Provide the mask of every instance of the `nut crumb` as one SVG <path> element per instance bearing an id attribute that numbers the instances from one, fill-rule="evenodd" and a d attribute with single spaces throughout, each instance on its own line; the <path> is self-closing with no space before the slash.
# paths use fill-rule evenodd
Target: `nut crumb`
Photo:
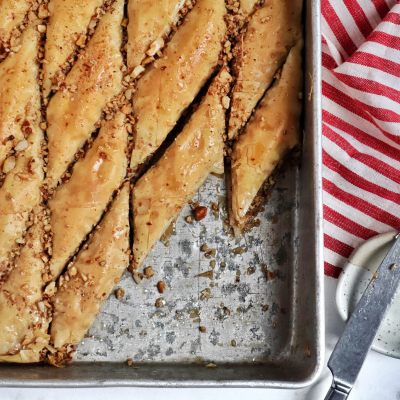
<path id="1" fill-rule="evenodd" d="M 235 254 L 242 254 L 246 251 L 241 247 L 238 247 L 233 249 L 232 248 L 232 252 Z"/>
<path id="2" fill-rule="evenodd" d="M 154 271 L 150 265 L 149 267 L 145 268 L 144 271 L 146 278 L 149 279 L 154 275 Z"/>
<path id="3" fill-rule="evenodd" d="M 309 344 L 307 343 L 306 342 L 305 353 L 307 357 L 311 357 L 311 353 L 309 348 Z"/>
<path id="4" fill-rule="evenodd" d="M 133 360 L 130 358 L 129 357 L 126 361 L 126 362 L 128 366 L 132 366 L 133 364 Z"/>
<path id="5" fill-rule="evenodd" d="M 397 268 L 396 263 L 393 263 L 390 268 L 392 270 L 396 269 Z"/>
<path id="6" fill-rule="evenodd" d="M 199 327 L 199 328 L 202 333 L 206 333 L 207 329 L 206 331 L 206 327 L 202 326 Z"/>
<path id="7" fill-rule="evenodd" d="M 134 272 L 136 273 L 133 273 L 133 277 L 134 281 L 138 284 L 141 284 L 142 280 L 138 273 Z"/>
<path id="8" fill-rule="evenodd" d="M 164 282 L 163 281 L 159 281 L 157 284 L 157 288 L 159 292 L 159 293 L 163 294 L 165 290 L 166 286 Z"/>
<path id="9" fill-rule="evenodd" d="M 158 298 L 157 300 L 156 298 L 155 305 L 157 307 L 163 307 L 165 304 L 165 300 L 164 302 L 163 298 Z"/>
<path id="10" fill-rule="evenodd" d="M 135 78 L 142 73 L 145 69 L 145 68 L 140 65 L 136 67 L 133 71 L 130 76 L 133 78 Z"/>
<path id="11" fill-rule="evenodd" d="M 186 222 L 190 224 L 194 223 L 193 222 L 193 217 L 191 216 L 187 216 L 185 219 Z"/>
<path id="12" fill-rule="evenodd" d="M 207 214 L 207 208 L 203 206 L 198 206 L 200 207 L 196 207 L 195 212 L 195 217 L 196 221 L 199 221 L 205 218 Z"/>
<path id="13" fill-rule="evenodd" d="M 222 104 L 225 109 L 228 109 L 230 105 L 230 98 L 228 96 L 224 96 L 222 99 Z"/>
<path id="14" fill-rule="evenodd" d="M 124 297 L 125 293 L 125 292 L 122 288 L 118 288 L 120 289 L 117 289 L 115 293 L 116 297 L 118 300 Z"/>
<path id="15" fill-rule="evenodd" d="M 201 247 L 201 251 L 205 252 L 209 250 L 208 246 L 205 244 L 204 243 Z"/>

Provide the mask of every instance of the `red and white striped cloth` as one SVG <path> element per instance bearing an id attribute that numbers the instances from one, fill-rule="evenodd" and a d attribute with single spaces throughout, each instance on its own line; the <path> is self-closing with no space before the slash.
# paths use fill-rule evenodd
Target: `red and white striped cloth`
<path id="1" fill-rule="evenodd" d="M 394 0 L 321 0 L 322 56 L 322 102 L 323 156 L 324 248 L 325 274 L 337 278 L 346 260 L 353 250 L 365 240 L 379 233 L 400 229 L 400 3 Z"/>

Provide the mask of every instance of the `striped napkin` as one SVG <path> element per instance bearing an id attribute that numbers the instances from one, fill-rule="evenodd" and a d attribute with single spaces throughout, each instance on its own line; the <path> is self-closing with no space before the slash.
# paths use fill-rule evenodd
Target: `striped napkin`
<path id="1" fill-rule="evenodd" d="M 337 278 L 348 257 L 362 242 L 379 233 L 400 229 L 400 4 L 393 0 L 321 0 L 322 60 L 322 103 L 323 157 L 324 248 L 325 274 Z"/>

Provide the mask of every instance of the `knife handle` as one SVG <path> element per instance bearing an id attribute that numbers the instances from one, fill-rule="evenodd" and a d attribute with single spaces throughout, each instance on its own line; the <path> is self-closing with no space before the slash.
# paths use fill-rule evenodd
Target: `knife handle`
<path id="1" fill-rule="evenodd" d="M 341 391 L 334 387 L 331 387 L 328 392 L 325 398 L 325 400 L 346 400 L 348 396 L 348 393 L 345 393 Z"/>

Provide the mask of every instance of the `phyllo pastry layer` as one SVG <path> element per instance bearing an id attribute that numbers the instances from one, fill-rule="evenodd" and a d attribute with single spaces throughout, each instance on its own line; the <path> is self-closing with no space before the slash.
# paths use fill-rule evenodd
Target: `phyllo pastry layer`
<path id="1" fill-rule="evenodd" d="M 141 64 L 142 60 L 148 55 L 152 56 L 163 47 L 165 36 L 169 34 L 173 25 L 178 22 L 180 11 L 187 0 L 160 0 L 156 1 L 150 0 L 129 0 L 128 5 L 128 13 L 129 21 L 128 25 L 127 62 L 130 71 Z"/>
<path id="2" fill-rule="evenodd" d="M 265 92 L 271 84 L 275 75 L 285 61 L 289 51 L 302 36 L 301 15 L 303 0 L 266 0 L 262 7 L 255 12 L 245 30 L 238 39 L 233 52 L 235 59 L 233 72 L 237 79 L 231 95 L 232 100 L 228 135 L 231 140 L 236 137 L 240 128 L 246 124 L 253 110 Z"/>
<path id="3" fill-rule="evenodd" d="M 134 268 L 139 268 L 155 243 L 192 197 L 211 172 L 218 173 L 223 173 L 224 169 L 223 162 L 225 123 L 225 110 L 224 106 L 232 77 L 225 68 L 214 79 L 201 103 L 181 132 L 159 161 L 138 181 L 133 190 L 132 204 L 133 208 L 134 238 L 133 250 L 134 262 Z"/>
<path id="4" fill-rule="evenodd" d="M 41 358 L 41 351 L 48 343 L 50 337 L 47 333 L 50 320 L 50 304 L 43 296 L 44 282 L 42 278 L 42 273 L 45 266 L 41 258 L 43 250 L 42 238 L 43 234 L 43 224 L 39 223 L 31 227 L 27 233 L 25 246 L 21 249 L 21 253 L 7 281 L 0 289 L 0 361 L 23 363 L 38 362 Z"/>
<path id="5" fill-rule="evenodd" d="M 148 156 L 155 152 L 175 125 L 184 110 L 191 104 L 195 97 L 211 75 L 218 62 L 226 29 L 224 18 L 226 11 L 224 0 L 199 0 L 196 5 L 187 16 L 178 31 L 169 43 L 162 56 L 138 82 L 137 90 L 133 97 L 133 112 L 136 119 L 134 146 L 130 167 L 135 168 L 146 160 Z"/>
<path id="6" fill-rule="evenodd" d="M 302 48 L 301 39 L 291 50 L 281 72 L 273 85 L 264 96 L 244 131 L 238 138 L 232 147 L 231 162 L 231 202 L 230 219 L 231 225 L 241 230 L 246 222 L 247 214 L 252 203 L 262 185 L 289 151 L 300 143 L 300 117 L 302 109 L 302 102 L 299 95 L 302 90 L 302 83 L 303 77 L 301 52 Z"/>
<path id="7" fill-rule="evenodd" d="M 13 29 L 17 27 L 24 19 L 29 10 L 34 2 L 34 0 L 0 0 L 0 51 L 3 43 L 7 43 L 9 40 Z"/>
<path id="8" fill-rule="evenodd" d="M 73 159 L 76 153 L 90 137 L 96 122 L 100 119 L 102 110 L 105 106 L 121 90 L 123 59 L 120 51 L 122 36 L 121 23 L 123 15 L 124 0 L 116 0 L 108 11 L 101 19 L 92 38 L 86 47 L 84 53 L 72 68 L 65 81 L 66 86 L 65 90 L 58 91 L 50 101 L 47 110 L 47 117 L 48 127 L 47 131 L 49 154 L 49 158 L 47 170 L 47 179 L 49 187 L 55 187 Z"/>
<path id="9" fill-rule="evenodd" d="M 22 35 L 21 42 L 21 47 L 18 52 L 9 55 L 0 65 L 0 168 L 12 148 L 25 138 L 30 131 L 26 129 L 31 125 L 38 125 L 40 120 L 40 90 L 37 81 L 39 69 L 37 58 L 40 35 L 35 26 L 31 25 L 25 29 Z"/>
<path id="10" fill-rule="evenodd" d="M 51 328 L 51 340 L 55 347 L 59 348 L 66 344 L 74 345 L 81 341 L 100 311 L 102 304 L 106 300 L 128 266 L 129 260 L 129 183 L 125 183 L 112 203 L 109 210 L 78 255 L 76 260 L 61 278 L 58 290 L 53 300 L 54 306 L 54 313 Z"/>
<path id="11" fill-rule="evenodd" d="M 51 211 L 51 222 L 53 237 L 52 258 L 50 262 L 50 268 L 53 280 L 57 278 L 70 258 L 76 251 L 86 236 L 99 221 L 114 192 L 122 183 L 126 173 L 127 162 L 125 153 L 127 144 L 127 133 L 125 125 L 125 114 L 118 112 L 115 118 L 107 122 L 105 126 L 101 129 L 91 148 L 87 152 L 86 157 L 75 164 L 70 180 L 57 188 L 53 198 L 49 200 L 48 204 Z"/>
<path id="12" fill-rule="evenodd" d="M 85 44 L 87 30 L 92 16 L 96 13 L 96 9 L 103 4 L 103 0 L 51 0 L 48 4 L 48 8 L 50 16 L 47 28 L 45 50 L 45 58 L 47 62 L 43 66 L 44 75 L 43 84 L 43 91 L 45 96 L 49 96 L 52 86 L 52 80 L 58 76 L 61 72 L 61 68 L 76 48 L 77 44 Z"/>

